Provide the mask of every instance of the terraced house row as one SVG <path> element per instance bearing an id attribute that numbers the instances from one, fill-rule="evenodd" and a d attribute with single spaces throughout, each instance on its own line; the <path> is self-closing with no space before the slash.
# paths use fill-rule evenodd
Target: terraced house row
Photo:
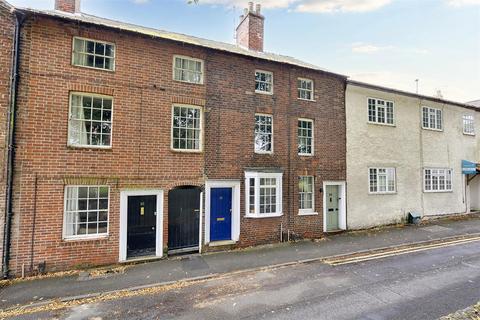
<path id="1" fill-rule="evenodd" d="M 478 113 L 474 106 L 410 94 L 350 81 L 344 76 L 292 58 L 263 51 L 263 17 L 260 6 L 250 3 L 240 20 L 235 45 L 127 24 L 81 13 L 79 0 L 56 0 L 53 11 L 15 8 L 0 0 L 0 76 L 1 136 L 5 138 L 0 203 L 2 210 L 2 263 L 4 276 L 50 271 L 171 255 L 176 253 L 220 250 L 299 239 L 320 238 L 326 233 L 403 221 L 412 210 L 423 215 L 462 213 L 479 208 L 479 188 L 473 174 L 462 175 L 461 160 L 478 161 L 478 140 L 474 134 Z M 462 121 L 467 131 L 459 133 Z"/>

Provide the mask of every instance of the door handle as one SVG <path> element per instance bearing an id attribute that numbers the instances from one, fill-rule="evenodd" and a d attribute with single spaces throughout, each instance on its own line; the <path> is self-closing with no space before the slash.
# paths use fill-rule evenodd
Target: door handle
<path id="1" fill-rule="evenodd" d="M 155 230 L 155 226 L 154 227 L 153 225 L 152 230 Z"/>

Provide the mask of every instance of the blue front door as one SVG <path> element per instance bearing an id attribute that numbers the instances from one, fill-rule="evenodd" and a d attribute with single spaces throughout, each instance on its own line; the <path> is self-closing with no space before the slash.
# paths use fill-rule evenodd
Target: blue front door
<path id="1" fill-rule="evenodd" d="M 210 240 L 214 241 L 231 240 L 231 227 L 232 205 L 232 188 L 212 188 L 211 191 L 210 223 Z"/>

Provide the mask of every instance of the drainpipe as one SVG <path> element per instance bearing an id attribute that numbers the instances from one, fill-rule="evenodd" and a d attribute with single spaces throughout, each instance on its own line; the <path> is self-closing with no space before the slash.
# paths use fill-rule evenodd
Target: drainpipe
<path id="1" fill-rule="evenodd" d="M 19 58 L 20 29 L 25 17 L 21 12 L 13 11 L 15 18 L 15 22 L 14 41 L 12 51 L 12 69 L 9 108 L 7 115 L 7 145 L 8 149 L 7 162 L 7 178 L 6 193 L 5 216 L 3 247 L 2 270 L 3 278 L 8 278 L 9 272 L 10 249 L 11 235 L 11 226 L 13 214 L 12 205 L 12 199 L 14 159 L 14 149 L 15 143 L 14 139 L 15 127 L 15 119 L 17 96 L 19 73 L 18 75 Z"/>

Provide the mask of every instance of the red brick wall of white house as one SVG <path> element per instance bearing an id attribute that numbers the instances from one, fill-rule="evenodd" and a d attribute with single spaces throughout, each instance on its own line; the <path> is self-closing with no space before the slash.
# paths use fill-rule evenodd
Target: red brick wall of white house
<path id="1" fill-rule="evenodd" d="M 0 213 L 0 241 L 2 241 L 2 245 L 0 247 L 0 256 L 3 256 L 4 225 L 6 183 L 7 143 L 6 139 L 7 135 L 7 117 L 10 100 L 10 89 L 12 69 L 12 56 L 13 42 L 15 26 L 14 17 L 7 6 L 0 1 Z M 0 263 L 0 268 L 2 267 L 3 259 Z"/>
<path id="2" fill-rule="evenodd" d="M 244 166 L 274 166 L 286 169 L 284 178 L 283 217 L 267 219 L 242 219 L 240 246 L 278 241 L 280 223 L 290 223 L 291 229 L 305 236 L 317 237 L 321 235 L 322 216 L 296 217 L 298 174 L 308 172 L 317 176 L 316 190 L 324 179 L 345 180 L 345 166 L 344 79 L 313 71 L 305 70 L 158 39 L 91 26 L 84 26 L 38 16 L 27 20 L 22 32 L 21 53 L 21 77 L 19 95 L 14 191 L 14 220 L 12 244 L 11 270 L 18 274 L 23 265 L 28 272 L 44 260 L 48 271 L 61 270 L 79 266 L 116 263 L 119 255 L 119 190 L 127 188 L 155 188 L 164 190 L 164 247 L 168 238 L 168 190 L 180 185 L 203 185 L 206 179 L 234 178 L 243 181 Z M 64 187 L 68 184 L 110 184 L 109 237 L 101 240 L 67 241 L 62 239 L 64 201 Z M 72 90 L 113 96 L 113 136 L 111 150 L 67 148 L 69 94 Z M 205 151 L 201 153 L 179 153 L 170 150 L 171 122 L 171 109 L 174 102 L 205 106 Z M 111 72 L 71 66 L 71 52 L 73 35 L 116 43 L 116 72 Z M 271 112 L 274 116 L 275 152 L 272 156 L 253 154 L 254 111 Z M 172 63 L 174 54 L 189 56 L 205 60 L 205 85 L 196 85 L 172 81 Z M 296 120 L 298 116 L 315 118 L 316 144 L 314 157 L 301 159 L 296 154 Z M 274 96 L 254 94 L 254 72 L 257 67 L 274 72 Z M 297 101 L 296 76 L 307 76 L 315 79 L 317 102 Z M 317 210 L 321 210 L 321 194 L 316 192 Z M 241 203 L 243 217 L 245 200 L 242 192 Z"/>

